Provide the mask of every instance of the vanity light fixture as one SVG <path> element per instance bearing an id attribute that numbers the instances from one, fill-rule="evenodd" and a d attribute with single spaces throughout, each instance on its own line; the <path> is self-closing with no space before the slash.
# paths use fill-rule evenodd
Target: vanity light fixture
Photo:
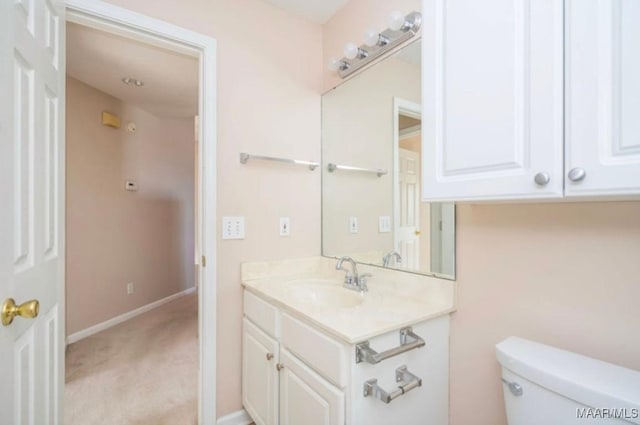
<path id="1" fill-rule="evenodd" d="M 359 47 L 354 43 L 346 43 L 344 50 L 344 54 L 346 58 L 352 60 L 356 58 L 360 59 L 364 59 L 368 56 L 368 52 L 365 50 Z"/>
<path id="2" fill-rule="evenodd" d="M 332 71 L 337 72 L 340 77 L 344 78 L 376 59 L 417 34 L 422 24 L 422 17 L 420 12 L 412 12 L 407 15 L 395 10 L 390 16 L 389 23 L 389 28 L 381 32 L 371 29 L 366 32 L 364 36 L 364 44 L 360 46 L 350 42 L 345 45 L 344 52 L 344 57 L 340 59 L 330 58 L 328 68 Z"/>
<path id="3" fill-rule="evenodd" d="M 123 83 L 129 86 L 137 87 L 141 87 L 145 84 L 142 81 L 135 78 L 129 77 L 123 77 L 121 80 Z"/>

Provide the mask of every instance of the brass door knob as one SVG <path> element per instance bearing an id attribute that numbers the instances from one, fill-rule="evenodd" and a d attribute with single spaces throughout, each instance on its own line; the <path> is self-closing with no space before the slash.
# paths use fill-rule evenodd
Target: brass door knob
<path id="1" fill-rule="evenodd" d="M 16 305 L 14 299 L 8 298 L 3 302 L 0 314 L 3 326 L 7 326 L 11 324 L 16 316 L 20 316 L 24 318 L 34 318 L 38 316 L 39 310 L 39 301 L 33 300 L 28 301 L 19 305 Z"/>
<path id="2" fill-rule="evenodd" d="M 417 236 L 421 235 L 421 231 L 417 230 L 415 232 L 416 237 Z"/>

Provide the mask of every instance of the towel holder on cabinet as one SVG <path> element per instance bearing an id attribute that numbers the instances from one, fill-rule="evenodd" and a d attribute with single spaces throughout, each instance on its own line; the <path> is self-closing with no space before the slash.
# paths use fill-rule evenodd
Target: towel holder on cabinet
<path id="1" fill-rule="evenodd" d="M 400 330 L 400 345 L 396 347 L 379 353 L 371 348 L 368 341 L 363 342 L 356 345 L 356 363 L 366 362 L 372 364 L 376 364 L 382 361 L 411 350 L 425 346 L 426 343 L 424 339 L 414 333 L 411 327 L 407 327 Z"/>

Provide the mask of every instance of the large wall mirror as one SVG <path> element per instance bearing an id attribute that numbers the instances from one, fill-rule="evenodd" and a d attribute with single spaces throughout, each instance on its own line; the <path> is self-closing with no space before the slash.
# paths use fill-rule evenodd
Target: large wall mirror
<path id="1" fill-rule="evenodd" d="M 421 129 L 423 124 L 421 113 L 421 47 L 419 39 L 326 93 L 322 98 L 322 254 L 331 257 L 349 256 L 361 263 L 454 279 L 455 270 L 455 208 L 453 204 L 421 203 Z"/>

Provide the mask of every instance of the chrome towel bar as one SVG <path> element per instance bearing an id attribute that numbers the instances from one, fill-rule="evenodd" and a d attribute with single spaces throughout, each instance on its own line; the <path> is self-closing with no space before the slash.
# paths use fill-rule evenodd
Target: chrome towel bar
<path id="1" fill-rule="evenodd" d="M 373 173 L 380 177 L 387 174 L 389 171 L 382 169 L 373 169 L 365 168 L 329 163 L 327 167 L 329 172 L 333 172 L 337 170 L 352 171 L 362 172 L 369 173 Z"/>
<path id="2" fill-rule="evenodd" d="M 299 160 L 259 155 L 255 155 L 246 153 L 240 153 L 240 164 L 246 164 L 250 159 L 261 160 L 274 161 L 279 162 L 300 165 L 304 165 L 308 166 L 310 170 L 314 170 L 320 165 L 318 162 Z"/>
<path id="3" fill-rule="evenodd" d="M 426 344 L 424 339 L 423 339 L 413 332 L 412 327 L 407 327 L 400 330 L 400 346 L 388 350 L 380 353 L 377 352 L 371 348 L 368 341 L 363 342 L 356 345 L 356 363 L 366 362 L 372 364 L 376 364 L 382 361 L 411 350 L 422 347 Z"/>
<path id="4" fill-rule="evenodd" d="M 404 365 L 396 369 L 396 382 L 401 383 L 396 390 L 389 392 L 382 389 L 377 383 L 377 379 L 373 379 L 367 380 L 364 384 L 364 397 L 373 396 L 388 404 L 395 399 L 405 394 L 409 391 L 422 385 L 422 380 L 408 371 L 406 365 Z"/>

